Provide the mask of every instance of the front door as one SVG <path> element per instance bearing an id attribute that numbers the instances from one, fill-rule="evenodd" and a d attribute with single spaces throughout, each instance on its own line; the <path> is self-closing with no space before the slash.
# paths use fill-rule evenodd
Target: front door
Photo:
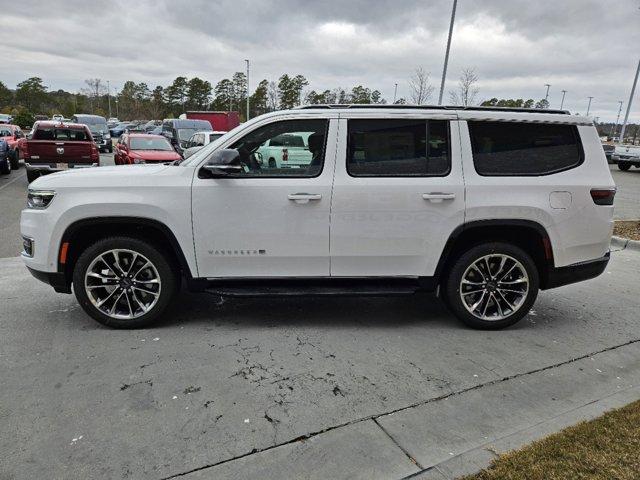
<path id="1" fill-rule="evenodd" d="M 420 277 L 433 275 L 442 251 L 451 232 L 464 222 L 465 201 L 458 126 L 454 116 L 445 113 L 427 118 L 419 116 L 391 116 L 385 119 L 368 118 L 355 112 L 340 120 L 340 132 L 331 215 L 331 275 L 339 277 L 400 276 Z"/>
<path id="2" fill-rule="evenodd" d="M 208 178 L 200 173 L 193 179 L 192 208 L 195 249 L 200 277 L 276 277 L 329 276 L 329 217 L 337 135 L 337 120 L 324 119 L 274 120 L 260 124 L 239 138 L 232 139 L 223 147 L 239 150 L 244 172 L 228 178 Z M 294 136 L 304 143 L 305 161 L 295 165 L 270 164 L 261 153 L 272 138 Z"/>

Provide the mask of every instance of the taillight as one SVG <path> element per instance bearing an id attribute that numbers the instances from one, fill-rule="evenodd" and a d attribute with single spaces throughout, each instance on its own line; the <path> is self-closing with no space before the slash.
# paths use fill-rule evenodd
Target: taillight
<path id="1" fill-rule="evenodd" d="M 20 144 L 16 147 L 20 150 L 21 149 L 23 154 L 23 158 L 26 160 L 28 160 L 30 159 L 30 155 L 28 147 L 28 142 L 23 142 L 23 144 L 21 146 Z"/>
<path id="2" fill-rule="evenodd" d="M 590 192 L 592 198 L 595 204 L 600 205 L 613 205 L 616 191 L 615 187 L 612 189 L 591 189 Z"/>
<path id="3" fill-rule="evenodd" d="M 288 161 L 288 149 L 283 149 L 282 152 L 282 161 Z"/>
<path id="4" fill-rule="evenodd" d="M 93 142 L 91 144 L 91 150 L 90 157 L 91 161 L 100 163 L 99 162 L 99 154 L 98 150 Z"/>

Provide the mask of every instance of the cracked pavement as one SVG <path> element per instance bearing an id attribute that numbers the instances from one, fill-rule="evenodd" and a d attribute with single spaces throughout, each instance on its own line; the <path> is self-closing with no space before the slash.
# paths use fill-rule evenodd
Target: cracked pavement
<path id="1" fill-rule="evenodd" d="M 0 259 L 0 287 L 4 294 L 0 315 L 0 478 L 122 478 L 161 479 L 256 478 L 449 478 L 481 467 L 496 449 L 515 447 L 563 424 L 561 418 L 576 421 L 640 396 L 639 253 L 616 250 L 606 272 L 595 280 L 541 293 L 530 315 L 512 329 L 495 332 L 472 331 L 459 324 L 433 296 L 358 298 L 221 299 L 209 295 L 181 294 L 166 318 L 157 328 L 133 331 L 113 331 L 99 326 L 82 313 L 73 296 L 59 294 L 30 276 L 18 258 Z"/>

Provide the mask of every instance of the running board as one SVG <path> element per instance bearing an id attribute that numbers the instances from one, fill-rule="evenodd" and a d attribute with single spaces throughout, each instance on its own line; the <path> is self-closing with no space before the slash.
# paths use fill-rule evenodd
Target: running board
<path id="1" fill-rule="evenodd" d="M 208 286 L 204 289 L 208 293 L 221 296 L 236 297 L 291 296 L 395 296 L 410 295 L 420 291 L 432 290 L 416 278 L 410 279 L 323 279 L 311 279 L 301 278 L 294 279 L 235 280 L 229 279 L 208 281 Z"/>

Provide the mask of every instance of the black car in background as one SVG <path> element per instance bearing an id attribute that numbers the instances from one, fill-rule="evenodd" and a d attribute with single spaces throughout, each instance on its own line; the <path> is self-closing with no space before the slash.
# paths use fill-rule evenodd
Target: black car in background
<path id="1" fill-rule="evenodd" d="M 87 114 L 77 114 L 71 117 L 71 123 L 85 124 L 89 129 L 100 152 L 106 152 L 113 153 L 113 145 L 111 139 L 111 134 L 105 117 Z"/>

